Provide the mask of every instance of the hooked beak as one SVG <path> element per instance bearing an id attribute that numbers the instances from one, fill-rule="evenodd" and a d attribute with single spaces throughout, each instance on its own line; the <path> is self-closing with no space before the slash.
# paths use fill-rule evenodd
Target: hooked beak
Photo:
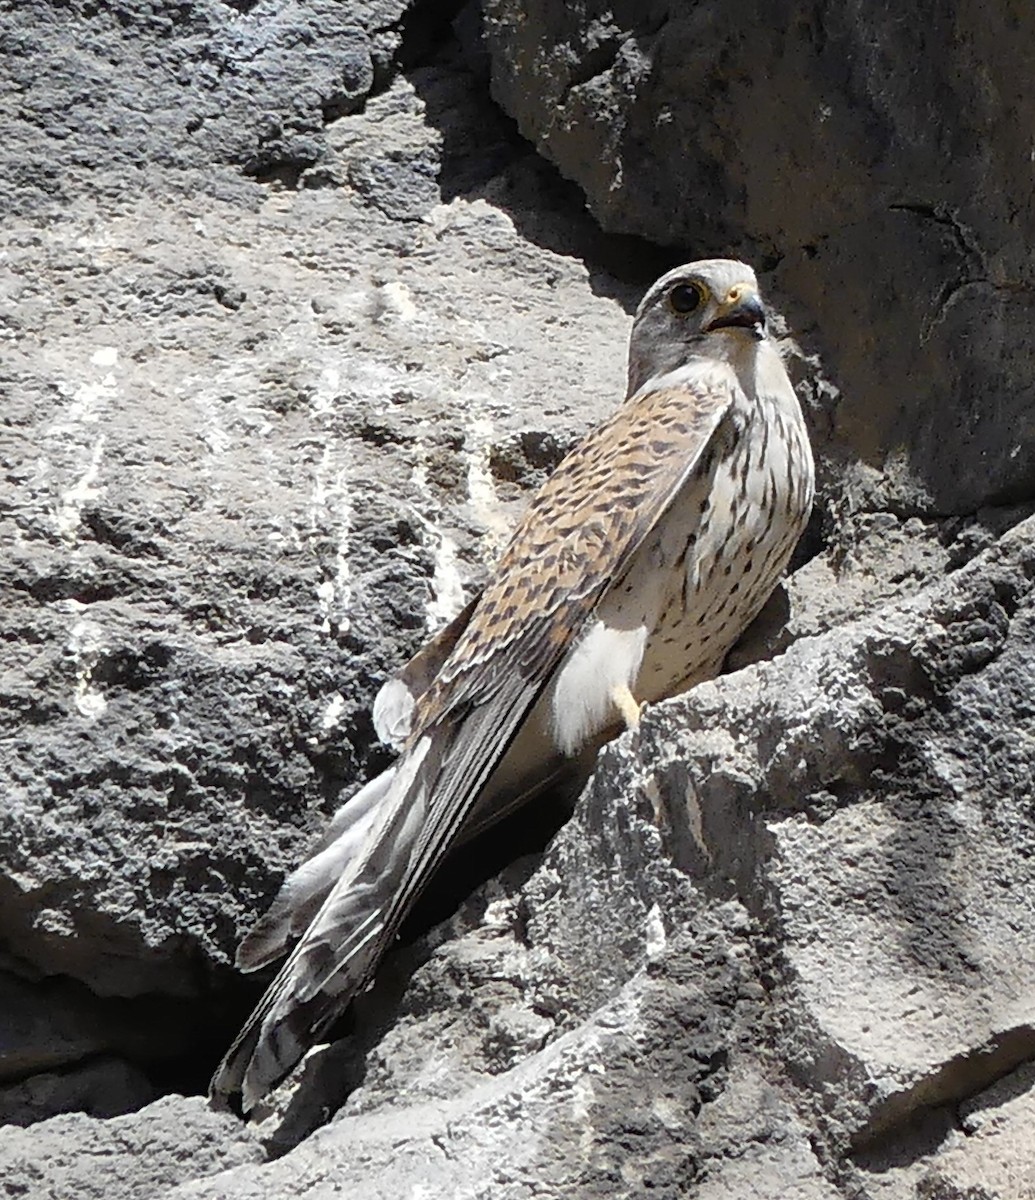
<path id="1" fill-rule="evenodd" d="M 731 288 L 724 301 L 720 304 L 716 318 L 707 326 L 707 332 L 728 328 L 743 328 L 751 331 L 759 341 L 766 336 L 766 310 L 758 292 L 746 284 L 739 284 Z"/>

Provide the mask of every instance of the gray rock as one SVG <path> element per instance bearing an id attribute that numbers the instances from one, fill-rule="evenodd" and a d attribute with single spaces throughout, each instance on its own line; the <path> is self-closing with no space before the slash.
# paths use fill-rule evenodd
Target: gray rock
<path id="1" fill-rule="evenodd" d="M 360 1069 L 341 1057 L 334 1071 L 310 1070 L 299 1085 L 329 1100 L 335 1079 L 361 1080 L 334 1123 L 277 1162 L 189 1188 L 183 1195 L 325 1195 L 340 1171 L 363 1196 L 399 1195 L 423 1182 L 435 1194 L 531 1196 L 547 1178 L 567 1195 L 681 1195 L 693 1184 L 704 1195 L 883 1195 L 883 1185 L 947 1173 L 964 1177 L 966 1154 L 951 1140 L 931 1154 L 922 1132 L 951 1106 L 983 1113 L 985 1089 L 1033 1055 L 1035 964 L 1030 897 L 1032 749 L 1024 737 L 1031 710 L 1029 679 L 1033 646 L 1035 522 L 1028 521 L 950 579 L 857 623 L 796 643 L 782 658 L 747 668 L 648 711 L 640 733 L 604 749 L 591 787 L 532 875 L 492 885 L 419 955 L 397 966 L 405 982 L 382 977 L 368 1003 L 391 1014 Z M 897 1147 L 880 1172 L 876 1155 Z M 1027 1130 L 1023 1105 L 1010 1120 Z M 507 1042 L 513 1027 L 534 1033 Z"/>
<path id="2" fill-rule="evenodd" d="M 581 187 L 603 227 L 679 248 L 686 258 L 735 249 L 773 272 L 770 286 L 808 345 L 823 351 L 825 387 L 820 443 L 836 490 L 855 507 L 921 515 L 969 513 L 980 506 L 1029 499 L 1035 482 L 1035 379 L 1029 347 L 1035 265 L 1031 250 L 1032 200 L 1027 167 L 1034 101 L 1018 95 L 1014 82 L 1035 68 L 1035 18 L 1009 1 L 964 3 L 907 27 L 879 0 L 833 9 L 821 3 L 672 6 L 662 1 L 587 7 L 532 0 L 487 0 L 485 25 L 494 95 L 531 141 Z"/>
<path id="3" fill-rule="evenodd" d="M 238 1167 L 261 1156 L 261 1149 L 249 1132 L 230 1116 L 212 1113 L 201 1099 L 168 1095 L 136 1113 L 105 1121 L 76 1116 L 57 1116 L 28 1130 L 6 1127 L 0 1137 L 0 1180 L 7 1196 L 30 1196 L 35 1200 L 93 1199 L 150 1200 L 183 1181 Z"/>
<path id="4" fill-rule="evenodd" d="M 324 0 L 263 0 L 239 10 L 215 0 L 180 0 L 172 5 L 142 0 L 86 9 L 39 3 L 18 4 L 5 17 L 5 59 L 19 104 L 11 117 L 3 152 L 13 171 L 5 170 L 4 212 L 50 212 L 100 188 L 114 200 L 113 169 L 129 169 L 148 183 L 180 175 L 187 191 L 200 173 L 211 177 L 213 164 L 230 163 L 259 178 L 295 179 L 326 155 L 325 122 L 361 109 L 367 98 L 382 85 L 400 41 L 400 22 L 408 6 L 406 0 L 375 0 L 343 6 Z M 250 191 L 228 172 L 218 179 L 228 193 L 243 199 Z"/>
<path id="5" fill-rule="evenodd" d="M 228 971 L 237 941 L 345 792 L 385 762 L 367 716 L 375 686 L 460 605 L 504 540 L 525 492 L 578 434 L 611 409 L 621 386 L 626 317 L 600 273 L 527 241 L 502 209 L 475 197 L 445 199 L 455 177 L 436 178 L 448 159 L 464 179 L 493 179 L 500 200 L 528 186 L 527 149 L 514 149 L 468 72 L 451 58 L 381 82 L 361 113 L 339 115 L 321 134 L 321 161 L 344 174 L 390 159 L 394 174 L 376 184 L 262 189 L 242 178 L 239 158 L 166 129 L 199 101 L 212 47 L 253 37 L 280 45 L 289 13 L 300 21 L 289 76 L 224 72 L 219 86 L 249 87 L 257 105 L 297 111 L 294 87 L 340 49 L 341 6 L 256 6 L 244 16 L 221 4 L 133 5 L 81 14 L 41 3 L 4 16 L 13 76 L 26 84 L 7 153 L 26 166 L 30 141 L 46 160 L 51 116 L 69 124 L 53 163 L 62 187 L 7 210 L 0 318 L 5 336 L 0 630 L 6 647 L 0 684 L 0 905 L 5 944 L 24 975 L 74 981 L 88 1028 L 125 1024 L 124 1040 L 76 1036 L 79 1056 L 111 1051 L 157 1070 L 172 1055 L 185 1064 L 181 1086 L 200 1086 L 253 992 Z M 24 1060 L 12 1080 L 73 1060 L 64 1034 L 12 1040 Z M 567 245 L 593 240 L 589 222 L 538 195 L 537 223 Z M 397 10 L 368 9 L 384 36 L 383 64 L 400 36 Z M 100 65 L 120 86 L 106 89 L 74 82 Z M 256 126 L 229 107 L 226 127 L 250 138 Z M 465 154 L 455 147 L 459 128 L 478 127 Z M 29 38 L 37 53 L 32 73 L 19 54 Z M 162 1001 L 179 1000 L 175 1020 L 160 1016 Z M 196 168 L 205 186 L 181 187 Z"/>
<path id="6" fill-rule="evenodd" d="M 847 11 L 623 8 L 601 13 L 489 0 L 483 44 L 473 7 L 456 23 L 436 7 L 301 0 L 64 5 L 28 0 L 0 16 L 4 76 L 12 86 L 0 148 L 3 211 L 0 626 L 0 921 L 4 940 L 0 1114 L 0 1172 L 3 1192 L 38 1197 L 530 1195 L 1017 1200 L 1032 1189 L 1032 689 L 1033 467 L 1031 434 L 1029 100 L 1015 89 L 1035 45 L 1026 13 L 1005 37 L 1006 5 L 908 23 L 866 4 Z M 823 496 L 790 578 L 729 662 L 738 671 L 648 713 L 639 734 L 607 748 L 570 822 L 542 808 L 465 857 L 417 927 L 356 1007 L 353 1034 L 313 1053 L 252 1130 L 176 1095 L 108 1120 L 164 1091 L 199 1089 L 260 986 L 230 970 L 234 945 L 339 800 L 385 762 L 366 715 L 375 686 L 476 588 L 531 488 L 620 397 L 628 312 L 644 280 L 682 255 L 735 249 L 764 269 L 821 460 Z M 654 241 L 604 234 L 484 96 L 490 70 L 496 95 L 608 228 Z"/>
<path id="7" fill-rule="evenodd" d="M 158 1098 L 159 1090 L 142 1070 L 121 1059 L 102 1057 L 88 1059 L 65 1071 L 41 1071 L 7 1087 L 0 1087 L 0 1124 L 27 1126 L 61 1113 L 80 1113 L 99 1118 L 110 1118 L 135 1112 Z M 76 1128 L 88 1129 L 86 1120 L 77 1123 Z M 59 1133 L 55 1141 L 61 1141 L 64 1136 Z"/>

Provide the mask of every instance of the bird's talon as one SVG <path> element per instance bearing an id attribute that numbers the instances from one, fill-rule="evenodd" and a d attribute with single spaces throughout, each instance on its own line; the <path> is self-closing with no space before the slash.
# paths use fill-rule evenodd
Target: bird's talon
<path id="1" fill-rule="evenodd" d="M 612 689 L 611 696 L 612 700 L 623 719 L 628 730 L 635 731 L 639 728 L 641 712 L 641 707 L 629 689 L 626 685 L 617 685 Z"/>

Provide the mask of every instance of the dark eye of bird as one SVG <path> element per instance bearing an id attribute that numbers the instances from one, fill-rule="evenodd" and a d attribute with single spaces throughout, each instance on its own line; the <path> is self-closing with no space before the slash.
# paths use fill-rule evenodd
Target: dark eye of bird
<path id="1" fill-rule="evenodd" d="M 700 305 L 703 299 L 702 291 L 695 286 L 684 284 L 677 284 L 670 291 L 668 297 L 670 305 L 675 312 L 682 314 L 689 314 L 696 310 Z"/>

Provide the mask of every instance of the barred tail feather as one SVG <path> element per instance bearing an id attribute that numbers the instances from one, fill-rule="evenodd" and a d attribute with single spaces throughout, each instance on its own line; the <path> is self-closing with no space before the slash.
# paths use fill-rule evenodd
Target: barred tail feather
<path id="1" fill-rule="evenodd" d="M 394 929 L 387 927 L 385 916 L 407 871 L 417 832 L 423 823 L 425 800 L 437 774 L 439 757 L 430 737 L 424 737 L 396 764 L 386 789 L 361 822 L 364 838 L 323 901 L 307 930 L 258 1004 L 215 1073 L 209 1090 L 213 1099 L 223 1099 L 240 1090 L 244 1111 L 248 1111 L 274 1086 L 286 1076 L 345 1005 L 365 985 Z"/>
<path id="2" fill-rule="evenodd" d="M 358 856 L 377 819 L 381 803 L 386 802 L 396 775 L 394 766 L 368 783 L 337 811 L 312 855 L 285 880 L 271 907 L 242 940 L 237 950 L 236 966 L 245 973 L 255 971 L 283 956 L 291 943 L 305 931 L 350 863 Z"/>
<path id="3" fill-rule="evenodd" d="M 287 1074 L 367 983 L 391 940 L 435 870 L 461 838 L 488 781 L 534 703 L 539 688 L 514 672 L 500 683 L 492 699 L 467 711 L 458 724 L 444 722 L 429 729 L 403 754 L 386 789 L 364 820 L 365 837 L 217 1070 L 209 1094 L 218 1102 L 239 1091 L 246 1113 Z"/>

